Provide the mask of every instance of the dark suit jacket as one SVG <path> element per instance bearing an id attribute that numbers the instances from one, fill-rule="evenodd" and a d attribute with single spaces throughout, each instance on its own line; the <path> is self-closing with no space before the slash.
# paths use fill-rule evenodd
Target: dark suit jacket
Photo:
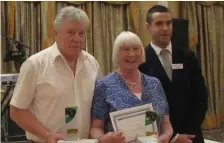
<path id="1" fill-rule="evenodd" d="M 160 80 L 162 84 L 166 94 L 169 107 L 170 119 L 172 126 L 174 130 L 174 135 L 177 133 L 195 134 L 196 136 L 195 143 L 199 143 L 203 142 L 203 138 L 201 128 L 202 123 L 206 114 L 208 101 L 207 100 L 207 90 L 198 60 L 196 58 L 194 52 L 190 51 L 184 51 L 183 49 L 172 47 L 172 64 L 183 64 L 183 69 L 173 69 L 172 74 L 173 74 L 172 79 L 172 83 L 166 74 L 166 73 L 158 57 L 150 44 L 146 49 L 146 62 L 140 65 L 139 70 L 147 75 L 156 77 Z"/>

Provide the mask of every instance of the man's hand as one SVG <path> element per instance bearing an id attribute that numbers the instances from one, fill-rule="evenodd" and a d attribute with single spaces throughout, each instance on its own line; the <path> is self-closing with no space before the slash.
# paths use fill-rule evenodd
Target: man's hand
<path id="1" fill-rule="evenodd" d="M 162 134 L 162 135 L 158 137 L 158 141 L 159 141 L 163 143 L 169 143 L 170 137 L 168 134 Z"/>
<path id="2" fill-rule="evenodd" d="M 61 140 L 65 140 L 66 138 L 64 135 L 60 134 L 52 133 L 50 133 L 46 135 L 45 139 L 46 143 L 57 143 L 57 141 Z"/>
<path id="3" fill-rule="evenodd" d="M 99 143 L 125 143 L 125 138 L 122 132 L 110 132 L 106 134 L 99 138 Z"/>
<path id="4" fill-rule="evenodd" d="M 178 137 L 175 142 L 176 143 L 192 143 L 192 141 L 195 137 L 195 135 L 181 134 L 180 133 Z"/>

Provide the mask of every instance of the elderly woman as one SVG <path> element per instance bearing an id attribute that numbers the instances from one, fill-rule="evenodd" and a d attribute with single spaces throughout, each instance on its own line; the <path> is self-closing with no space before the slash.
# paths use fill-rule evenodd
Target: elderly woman
<path id="1" fill-rule="evenodd" d="M 164 91 L 160 82 L 157 78 L 150 77 L 142 73 L 138 70 L 138 66 L 145 61 L 145 55 L 144 48 L 141 41 L 137 35 L 131 32 L 121 32 L 115 40 L 113 50 L 113 63 L 116 67 L 116 71 L 97 81 L 94 94 L 92 106 L 92 120 L 90 134 L 90 138 L 99 138 L 99 140 L 107 138 L 107 142 L 118 142 L 116 143 L 124 142 L 124 138 L 123 138 L 121 133 L 114 133 L 113 130 L 112 124 L 110 120 L 109 113 L 120 110 L 137 106 L 151 103 L 154 109 L 159 112 L 160 119 L 159 122 L 159 129 L 160 131 L 158 139 L 164 143 L 168 143 L 169 140 L 173 132 L 173 130 L 169 120 L 168 105 L 165 95 Z M 116 140 L 112 140 L 116 137 Z"/>

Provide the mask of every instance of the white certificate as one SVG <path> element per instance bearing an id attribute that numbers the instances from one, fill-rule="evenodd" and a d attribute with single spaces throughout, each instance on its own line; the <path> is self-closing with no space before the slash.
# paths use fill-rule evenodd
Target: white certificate
<path id="1" fill-rule="evenodd" d="M 158 133 L 156 121 L 149 125 L 145 125 L 146 115 L 146 111 L 153 111 L 152 104 L 145 104 L 147 105 L 143 105 L 131 108 L 118 111 L 114 112 L 111 112 L 110 115 L 111 121 L 115 132 L 116 131 L 122 131 L 124 134 L 127 142 L 135 141 L 138 136 L 146 136 L 146 132 L 149 132 Z"/>

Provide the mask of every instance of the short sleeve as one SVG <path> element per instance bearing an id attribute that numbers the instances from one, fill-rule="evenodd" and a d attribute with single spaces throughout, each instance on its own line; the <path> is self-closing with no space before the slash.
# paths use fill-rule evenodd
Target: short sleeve
<path id="1" fill-rule="evenodd" d="M 92 118 L 102 120 L 104 120 L 106 115 L 108 112 L 108 106 L 106 102 L 106 93 L 105 95 L 106 88 L 105 84 L 101 81 L 97 80 L 96 83 L 95 87 L 94 94 L 92 102 L 92 108 L 91 115 L 92 113 Z"/>
<path id="2" fill-rule="evenodd" d="M 102 78 L 103 76 L 98 62 L 96 60 L 97 73 L 97 78 L 95 79 L 99 79 L 98 80 Z"/>
<path id="3" fill-rule="evenodd" d="M 12 98 L 10 104 L 18 108 L 23 109 L 28 109 L 34 97 L 36 89 L 37 74 L 37 70 L 36 66 L 33 61 L 33 59 L 27 59 L 22 65 L 20 69 L 20 73 L 14 90 Z"/>

